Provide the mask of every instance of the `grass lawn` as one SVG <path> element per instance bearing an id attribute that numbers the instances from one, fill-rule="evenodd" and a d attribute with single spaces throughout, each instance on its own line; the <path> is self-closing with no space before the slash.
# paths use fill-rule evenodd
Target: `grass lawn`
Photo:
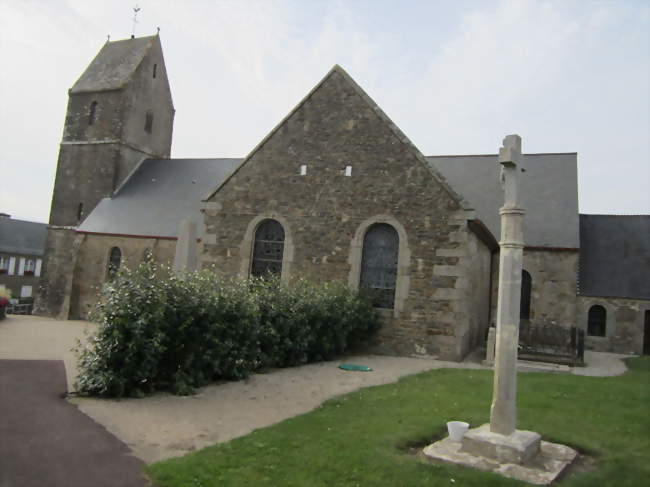
<path id="1" fill-rule="evenodd" d="M 442 369 L 408 377 L 394 384 L 364 389 L 329 401 L 316 410 L 223 444 L 212 446 L 185 456 L 151 465 L 146 471 L 158 486 L 165 487 L 252 486 L 489 486 L 529 485 L 490 473 L 444 464 L 425 464 L 409 451 L 413 444 L 425 444 L 444 435 L 446 421 L 454 419 L 467 421 L 473 426 L 488 422 L 492 383 L 492 371 Z M 561 483 L 568 486 L 640 486 L 650 478 L 650 357 L 628 359 L 629 371 L 621 377 L 601 378 L 533 373 L 519 374 L 518 428 L 538 431 L 545 440 L 567 444 L 590 456 L 594 463 L 589 471 L 571 471 Z"/>

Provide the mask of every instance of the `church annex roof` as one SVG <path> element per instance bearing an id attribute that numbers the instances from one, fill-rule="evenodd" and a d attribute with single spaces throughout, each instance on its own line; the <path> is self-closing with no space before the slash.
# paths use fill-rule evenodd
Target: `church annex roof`
<path id="1" fill-rule="evenodd" d="M 579 248 L 580 244 L 579 235 L 577 173 L 577 153 L 548 153 L 546 154 L 523 154 L 523 167 L 526 172 L 521 172 L 518 180 L 522 204 L 526 212 L 524 219 L 524 240 L 527 247 Z M 430 156 L 426 159 L 442 174 L 447 181 L 470 205 L 476 212 L 477 216 L 498 240 L 500 233 L 500 221 L 499 210 L 503 203 L 504 196 L 499 177 L 498 155 L 435 156 Z"/>
<path id="2" fill-rule="evenodd" d="M 35 222 L 6 218 L 0 218 L 0 252 L 13 254 L 32 255 L 43 255 L 45 250 L 47 234 L 47 224 Z"/>
<path id="3" fill-rule="evenodd" d="M 579 260 L 579 295 L 588 296 L 617 297 L 635 299 L 650 299 L 650 215 L 591 215 L 581 214 L 580 219 L 580 232 L 581 248 Z"/>
<path id="4" fill-rule="evenodd" d="M 201 198 L 213 186 L 224 179 L 240 163 L 241 159 L 220 158 L 222 159 L 146 159 L 141 162 L 111 198 L 104 198 L 78 228 L 78 232 L 135 236 L 176 238 L 179 224 L 182 219 L 189 218 L 201 228 L 202 220 L 200 213 Z"/>
<path id="5" fill-rule="evenodd" d="M 70 90 L 71 93 L 94 92 L 112 90 L 121 88 L 127 83 L 150 49 L 158 36 L 147 36 L 149 37 L 132 38 L 110 42 L 106 42 L 99 52 Z"/>

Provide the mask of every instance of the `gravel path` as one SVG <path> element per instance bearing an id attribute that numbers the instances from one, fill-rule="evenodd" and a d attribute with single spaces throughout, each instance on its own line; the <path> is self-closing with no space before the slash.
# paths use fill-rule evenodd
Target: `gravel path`
<path id="1" fill-rule="evenodd" d="M 477 363 L 458 363 L 412 358 L 367 355 L 351 357 L 345 361 L 371 366 L 372 372 L 346 372 L 337 368 L 342 361 L 325 362 L 257 374 L 244 381 L 215 384 L 202 389 L 194 396 L 180 397 L 162 393 L 141 399 L 128 399 L 116 400 L 81 398 L 69 399 L 81 410 L 127 444 L 136 456 L 148 463 L 184 454 L 190 451 L 247 434 L 253 430 L 271 425 L 293 416 L 311 411 L 327 399 L 365 387 L 393 382 L 404 376 L 438 368 L 486 368 Z M 83 338 L 84 330 L 91 329 L 94 325 L 78 321 L 59 321 L 35 317 L 16 317 L 0 322 L 0 358 L 58 358 L 64 360 L 70 385 L 76 373 L 73 354 L 69 351 L 77 337 Z M 619 356 L 591 353 L 587 354 L 587 363 L 593 362 L 595 367 L 576 368 L 571 371 L 583 375 L 618 375 L 626 370 Z"/>

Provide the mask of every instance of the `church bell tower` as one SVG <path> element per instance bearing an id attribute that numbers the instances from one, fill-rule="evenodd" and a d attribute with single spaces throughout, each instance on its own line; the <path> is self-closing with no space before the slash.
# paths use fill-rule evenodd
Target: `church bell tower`
<path id="1" fill-rule="evenodd" d="M 106 43 L 70 90 L 64 129 L 59 154 L 49 222 L 45 259 L 36 302 L 36 314 L 68 318 L 69 301 L 79 237 L 75 229 L 103 198 L 110 197 L 140 161 L 146 158 L 166 158 L 170 156 L 174 114 L 174 109 L 159 36 L 133 38 Z"/>

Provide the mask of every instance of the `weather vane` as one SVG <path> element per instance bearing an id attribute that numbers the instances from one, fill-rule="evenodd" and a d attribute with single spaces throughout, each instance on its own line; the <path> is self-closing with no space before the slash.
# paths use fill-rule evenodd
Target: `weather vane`
<path id="1" fill-rule="evenodd" d="M 136 24 L 138 23 L 137 18 L 137 14 L 141 9 L 136 3 L 135 7 L 133 7 L 134 14 L 133 19 L 133 25 L 132 38 L 136 37 L 135 36 Z"/>

